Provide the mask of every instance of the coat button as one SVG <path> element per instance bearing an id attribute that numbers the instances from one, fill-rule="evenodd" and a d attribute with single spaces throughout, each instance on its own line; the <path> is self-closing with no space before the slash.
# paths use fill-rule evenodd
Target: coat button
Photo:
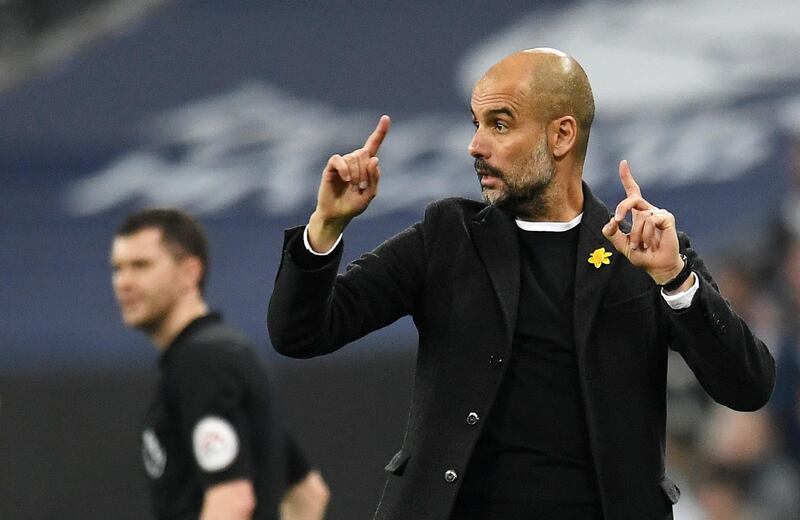
<path id="1" fill-rule="evenodd" d="M 445 472 L 445 473 L 444 477 L 446 482 L 451 483 L 455 481 L 458 477 L 458 476 L 455 470 L 450 469 Z"/>
<path id="2" fill-rule="evenodd" d="M 503 360 L 501 356 L 497 355 L 490 355 L 488 359 L 488 363 L 491 368 L 498 368 L 502 366 Z"/>
<path id="3" fill-rule="evenodd" d="M 475 412 L 470 412 L 467 416 L 466 420 L 467 424 L 471 426 L 477 424 L 479 421 L 479 415 Z"/>
<path id="4" fill-rule="evenodd" d="M 716 318 L 715 323 L 717 329 L 720 333 L 724 333 L 727 327 L 725 323 L 719 318 Z"/>

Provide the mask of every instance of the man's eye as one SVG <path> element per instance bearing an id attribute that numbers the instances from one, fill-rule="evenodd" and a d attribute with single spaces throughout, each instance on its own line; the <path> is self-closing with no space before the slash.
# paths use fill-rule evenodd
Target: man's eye
<path id="1" fill-rule="evenodd" d="M 500 132 L 504 132 L 508 130 L 508 127 L 505 122 L 501 121 L 497 121 L 496 123 L 495 121 L 495 128 Z"/>
<path id="2" fill-rule="evenodd" d="M 472 123 L 472 124 L 475 128 L 476 130 L 479 126 L 479 124 L 477 120 L 473 120 Z"/>

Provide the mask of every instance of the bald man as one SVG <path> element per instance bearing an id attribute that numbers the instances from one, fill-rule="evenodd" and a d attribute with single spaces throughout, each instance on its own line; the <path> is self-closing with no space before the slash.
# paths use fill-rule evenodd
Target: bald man
<path id="1" fill-rule="evenodd" d="M 365 210 L 376 195 L 381 174 L 377 154 L 391 123 L 384 115 L 361 149 L 331 157 L 323 170 L 316 207 L 306 226 L 288 230 L 267 319 L 274 348 L 291 357 L 310 357 L 327 353 L 409 314 L 420 332 L 412 408 L 401 450 L 387 463 L 388 478 L 375 518 L 397 520 L 535 519 L 608 520 L 669 519 L 680 492 L 665 473 L 665 387 L 668 348 L 679 351 L 713 399 L 736 410 L 756 410 L 767 402 L 774 383 L 774 363 L 765 346 L 732 311 L 686 237 L 676 231 L 674 215 L 647 202 L 623 160 L 618 171 L 626 195 L 611 214 L 581 179 L 595 103 L 584 69 L 570 56 L 550 48 L 514 53 L 493 66 L 476 84 L 470 103 L 476 133 L 469 144 L 484 202 L 452 198 L 431 203 L 421 220 L 337 274 L 342 252 L 341 235 L 350 221 Z"/>

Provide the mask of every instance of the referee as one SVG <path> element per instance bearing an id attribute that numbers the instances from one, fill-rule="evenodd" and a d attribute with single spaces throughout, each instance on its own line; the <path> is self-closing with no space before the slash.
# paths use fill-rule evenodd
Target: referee
<path id="1" fill-rule="evenodd" d="M 265 371 L 249 342 L 226 325 L 219 313 L 210 312 L 203 295 L 208 262 L 207 241 L 200 225 L 186 213 L 172 209 L 152 209 L 131 214 L 120 225 L 113 240 L 111 255 L 113 289 L 126 326 L 144 331 L 160 352 L 160 382 L 142 431 L 142 455 L 157 519 L 189 520 L 249 519 L 314 520 L 323 518 L 330 492 L 317 471 L 311 471 L 293 441 L 277 426 L 271 405 Z"/>

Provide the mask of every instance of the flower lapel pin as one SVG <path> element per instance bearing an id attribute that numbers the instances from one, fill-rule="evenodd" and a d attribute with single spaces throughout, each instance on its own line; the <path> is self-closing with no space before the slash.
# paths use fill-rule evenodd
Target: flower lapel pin
<path id="1" fill-rule="evenodd" d="M 609 259 L 612 255 L 612 253 L 605 250 L 605 248 L 599 248 L 594 250 L 588 259 L 589 263 L 594 265 L 595 268 L 599 269 L 603 264 L 607 265 L 611 264 Z"/>

